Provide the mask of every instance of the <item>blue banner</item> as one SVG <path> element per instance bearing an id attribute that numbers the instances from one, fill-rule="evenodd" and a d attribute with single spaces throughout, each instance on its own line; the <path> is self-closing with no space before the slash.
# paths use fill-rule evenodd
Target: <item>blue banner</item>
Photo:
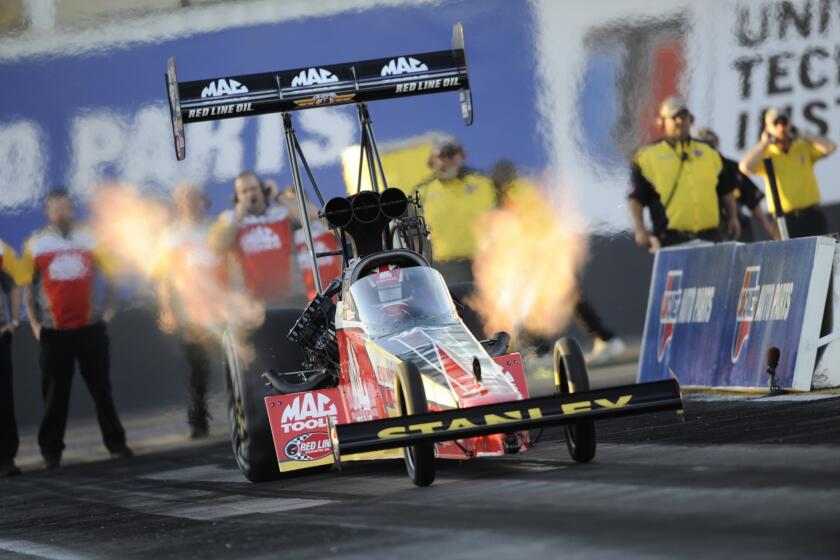
<path id="1" fill-rule="evenodd" d="M 672 370 L 683 385 L 715 387 L 768 387 L 771 381 L 766 373 L 766 352 L 772 345 L 781 349 L 781 359 L 776 372 L 778 385 L 792 389 L 810 295 L 819 298 L 820 294 L 809 294 L 820 237 L 779 242 L 733 244 L 669 249 L 658 252 L 655 264 L 640 363 L 639 381 L 650 381 L 666 378 Z M 825 301 L 823 292 L 821 306 L 818 299 L 812 308 L 821 311 Z"/>
<path id="2" fill-rule="evenodd" d="M 186 178 L 206 184 L 216 214 L 229 206 L 233 179 L 242 169 L 252 169 L 285 185 L 290 183 L 279 114 L 192 125 L 187 128 L 187 161 L 175 162 L 164 80 L 167 57 L 175 56 L 181 81 L 326 64 L 448 49 L 454 22 L 464 23 L 476 123 L 470 128 L 462 124 L 457 92 L 376 103 L 369 107 L 380 144 L 414 137 L 431 131 L 451 134 L 465 144 L 468 165 L 484 170 L 501 158 L 511 159 L 527 171 L 544 167 L 548 159 L 537 130 L 536 83 L 531 9 L 526 1 L 489 0 L 479 3 L 462 1 L 446 2 L 429 9 L 427 5 L 384 7 L 206 32 L 152 42 L 117 46 L 98 51 L 25 58 L 0 63 L 0 75 L 4 76 L 0 137 L 0 238 L 16 247 L 44 221 L 40 208 L 41 197 L 53 185 L 64 184 L 82 201 L 104 176 L 136 183 L 149 193 L 165 196 L 178 180 Z M 326 197 L 344 192 L 340 155 L 345 147 L 358 143 L 359 132 L 353 107 L 317 109 L 294 115 L 296 130 Z"/>

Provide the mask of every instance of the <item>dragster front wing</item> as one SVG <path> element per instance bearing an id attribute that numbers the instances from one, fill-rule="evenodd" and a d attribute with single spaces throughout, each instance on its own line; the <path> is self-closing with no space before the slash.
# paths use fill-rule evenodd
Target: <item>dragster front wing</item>
<path id="1" fill-rule="evenodd" d="M 524 430 L 564 424 L 587 419 L 597 420 L 622 416 L 668 410 L 681 410 L 683 406 L 679 384 L 675 379 L 594 390 L 571 394 L 555 395 L 487 405 L 441 411 L 355 423 L 333 425 L 331 434 L 333 454 L 338 458 L 342 455 L 403 447 L 420 443 L 440 442 L 498 433 L 510 433 Z"/>

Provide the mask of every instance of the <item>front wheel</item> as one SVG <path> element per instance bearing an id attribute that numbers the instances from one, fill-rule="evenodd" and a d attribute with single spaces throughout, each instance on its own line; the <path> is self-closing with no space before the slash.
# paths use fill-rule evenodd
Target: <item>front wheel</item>
<path id="1" fill-rule="evenodd" d="M 420 372 L 416 365 L 411 362 L 402 362 L 397 371 L 397 389 L 401 415 L 421 414 L 428 411 L 428 406 Z M 404 457 L 407 473 L 412 482 L 418 486 L 428 486 L 435 480 L 435 460 L 433 443 L 423 443 L 404 447 Z"/>
<path id="2" fill-rule="evenodd" d="M 589 380 L 582 352 L 577 341 L 572 338 L 562 338 L 555 343 L 554 358 L 556 392 L 563 394 L 572 394 L 589 390 Z M 594 420 L 579 420 L 565 425 L 566 442 L 569 454 L 577 462 L 585 463 L 591 461 L 596 453 L 596 434 Z"/>

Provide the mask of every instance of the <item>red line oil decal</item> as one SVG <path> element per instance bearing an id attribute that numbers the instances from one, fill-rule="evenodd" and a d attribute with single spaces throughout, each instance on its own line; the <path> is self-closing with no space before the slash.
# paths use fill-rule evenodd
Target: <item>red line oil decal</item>
<path id="1" fill-rule="evenodd" d="M 285 445 L 284 452 L 287 457 L 292 460 L 303 461 L 313 461 L 331 454 L 331 444 L 328 432 L 316 432 L 314 433 L 307 433 L 296 436 Z"/>

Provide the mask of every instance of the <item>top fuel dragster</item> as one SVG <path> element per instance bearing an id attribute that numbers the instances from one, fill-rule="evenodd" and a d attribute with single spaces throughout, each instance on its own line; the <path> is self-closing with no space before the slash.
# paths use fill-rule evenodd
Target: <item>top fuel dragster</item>
<path id="1" fill-rule="evenodd" d="M 178 83 L 173 59 L 169 60 L 166 77 L 177 159 L 186 157 L 184 124 L 281 111 L 293 182 L 318 293 L 304 310 L 270 309 L 262 326 L 248 336 L 256 356 L 246 363 L 238 353 L 233 330 L 227 330 L 223 344 L 230 399 L 231 436 L 236 462 L 250 481 L 275 479 L 290 471 L 353 460 L 403 457 L 411 481 L 423 487 L 435 479 L 435 458 L 464 459 L 521 452 L 532 446 L 529 429 L 565 424 L 568 451 L 577 462 L 591 461 L 596 452 L 595 419 L 682 408 L 680 389 L 675 379 L 591 391 L 579 344 L 569 337 L 557 341 L 554 352 L 555 394 L 541 397 L 529 396 L 520 354 L 508 352 L 509 335 L 500 332 L 485 341 L 469 330 L 460 317 L 468 307 L 431 265 L 425 240 L 427 233 L 419 198 L 389 187 L 380 160 L 367 107 L 368 101 L 458 90 L 463 118 L 470 125 L 473 113 L 462 26 L 455 25 L 451 49 L 343 64 Z M 324 201 L 292 127 L 293 111 L 340 104 L 356 104 L 361 130 L 361 158 L 366 158 L 372 189 Z M 339 239 L 340 251 L 318 253 L 314 248 L 300 172 L 301 163 L 323 209 L 320 214 Z M 344 262 L 342 274 L 323 287 L 318 272 L 318 259 L 338 254 Z"/>

